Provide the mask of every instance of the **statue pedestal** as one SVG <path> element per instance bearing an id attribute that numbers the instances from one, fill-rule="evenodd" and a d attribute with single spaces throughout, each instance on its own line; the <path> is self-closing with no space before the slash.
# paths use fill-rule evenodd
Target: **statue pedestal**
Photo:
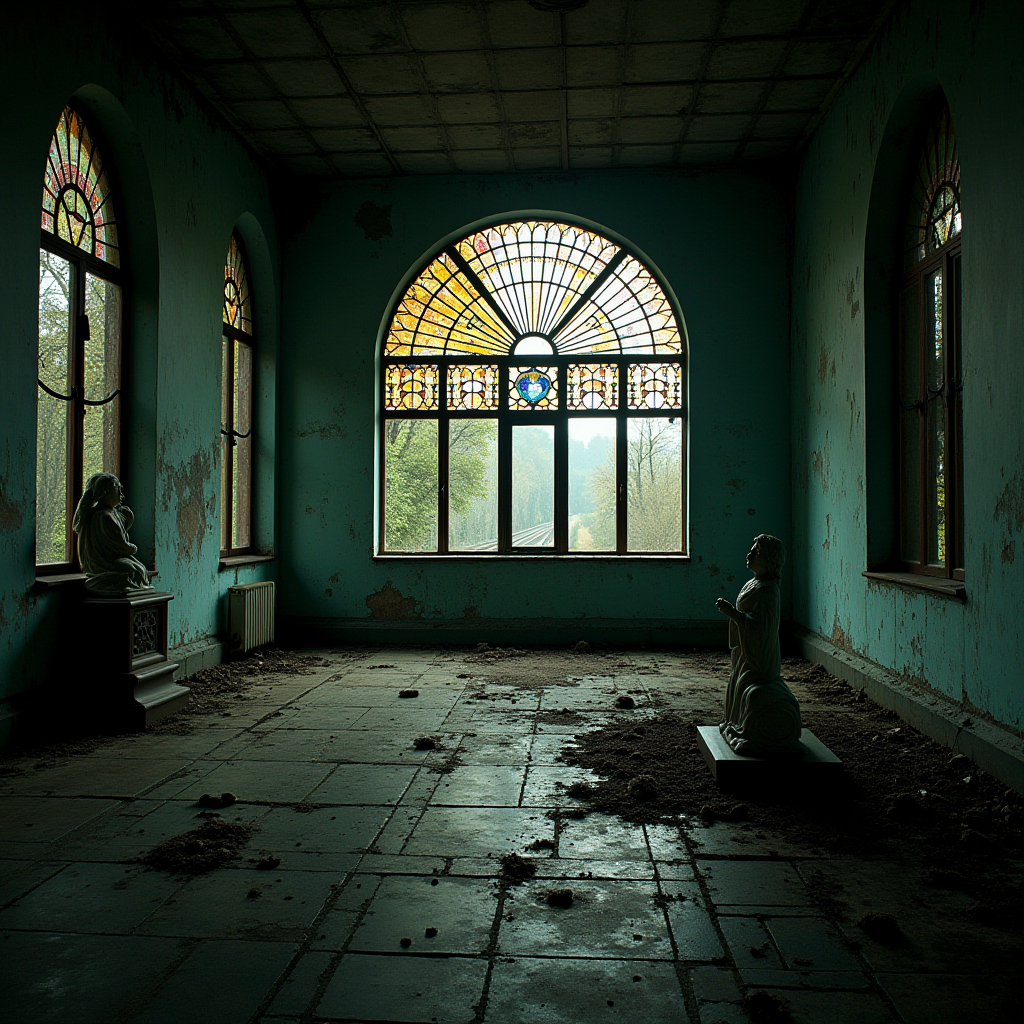
<path id="1" fill-rule="evenodd" d="M 716 781 L 721 785 L 805 784 L 829 782 L 839 777 L 844 771 L 842 761 L 807 729 L 801 731 L 801 743 L 805 753 L 786 757 L 767 758 L 746 756 L 736 753 L 723 738 L 717 726 L 698 726 L 697 743 Z"/>
<path id="2" fill-rule="evenodd" d="M 116 724 L 134 730 L 140 730 L 178 711 L 188 701 L 189 689 L 173 682 L 173 673 L 179 666 L 167 659 L 167 616 L 171 593 L 146 589 L 133 591 L 121 596 L 87 595 L 82 606 L 82 646 L 85 662 L 91 666 L 90 679 L 94 707 L 105 717 L 112 716 Z"/>

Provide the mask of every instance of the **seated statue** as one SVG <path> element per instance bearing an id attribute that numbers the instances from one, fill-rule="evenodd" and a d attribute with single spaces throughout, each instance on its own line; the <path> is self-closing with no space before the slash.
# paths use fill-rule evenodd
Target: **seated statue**
<path id="1" fill-rule="evenodd" d="M 741 589 L 735 606 L 720 597 L 715 606 L 730 619 L 729 640 L 732 667 L 725 698 L 725 716 L 719 728 L 722 735 L 736 753 L 756 757 L 797 756 L 803 752 L 799 703 L 781 677 L 781 660 L 779 634 L 780 616 L 780 576 L 785 557 L 784 547 L 776 537 L 763 534 L 756 537 L 746 559 L 747 566 L 755 575 Z"/>
<path id="2" fill-rule="evenodd" d="M 120 595 L 132 590 L 150 587 L 147 571 L 142 563 L 134 557 L 138 547 L 128 541 L 128 531 L 135 520 L 131 509 L 121 503 L 124 497 L 118 477 L 108 473 L 97 473 L 90 477 L 74 514 L 73 529 L 78 534 L 80 562 L 87 577 L 86 588 L 100 595 Z"/>

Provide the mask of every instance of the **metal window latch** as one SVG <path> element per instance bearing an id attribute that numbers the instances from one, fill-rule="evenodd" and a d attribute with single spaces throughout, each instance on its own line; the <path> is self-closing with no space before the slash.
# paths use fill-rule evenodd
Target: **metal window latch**
<path id="1" fill-rule="evenodd" d="M 94 400 L 82 399 L 83 404 L 86 406 L 98 407 L 108 404 L 121 393 L 121 388 L 116 388 L 105 398 L 100 400 Z"/>
<path id="2" fill-rule="evenodd" d="M 228 437 L 232 437 L 232 447 L 237 446 L 237 440 L 247 438 L 251 435 L 252 427 L 244 433 L 241 433 L 233 429 L 230 432 L 221 428 L 220 432 L 222 436 Z"/>
<path id="3" fill-rule="evenodd" d="M 75 398 L 75 389 L 72 385 L 70 395 L 63 395 L 51 389 L 39 378 L 37 378 L 37 383 L 39 387 L 52 397 L 62 401 L 73 401 Z"/>

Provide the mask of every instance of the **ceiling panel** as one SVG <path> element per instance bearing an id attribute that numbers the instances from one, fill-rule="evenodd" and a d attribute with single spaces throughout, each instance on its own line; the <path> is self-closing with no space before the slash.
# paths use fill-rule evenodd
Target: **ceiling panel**
<path id="1" fill-rule="evenodd" d="M 326 177 L 702 165 L 780 159 L 797 152 L 885 22 L 895 0 L 593 0 L 564 16 L 538 10 L 524 0 L 166 0 L 138 10 L 150 38 L 163 54 L 267 161 L 290 173 Z"/>

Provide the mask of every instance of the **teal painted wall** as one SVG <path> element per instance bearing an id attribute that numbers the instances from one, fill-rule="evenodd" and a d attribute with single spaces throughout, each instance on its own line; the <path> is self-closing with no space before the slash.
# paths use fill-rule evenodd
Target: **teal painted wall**
<path id="1" fill-rule="evenodd" d="M 1024 711 L 1024 633 L 1018 623 L 1024 600 L 1024 574 L 1015 559 L 1024 557 L 1024 442 L 1020 411 L 1024 403 L 1024 251 L 1018 241 L 1024 234 L 1024 140 L 1020 121 L 1024 100 L 1020 40 L 1024 35 L 1024 7 L 1012 0 L 971 3 L 955 0 L 919 0 L 904 4 L 819 128 L 803 160 L 797 187 L 793 281 L 793 451 L 794 617 L 836 644 L 1019 729 Z M 906 137 L 903 128 L 919 92 L 941 86 L 950 105 L 962 168 L 965 525 L 967 603 L 902 590 L 861 577 L 869 558 L 885 553 L 893 494 L 883 451 L 892 396 L 878 393 L 889 314 L 878 279 L 872 211 L 884 210 L 892 186 L 887 165 Z"/>
<path id="2" fill-rule="evenodd" d="M 2 76 L 6 115 L 3 139 L 4 188 L 0 193 L 0 307 L 5 311 L 0 336 L 4 398 L 0 416 L 0 720 L 18 694 L 43 687 L 69 653 L 57 625 L 73 602 L 66 591 L 34 590 L 36 350 L 39 230 L 43 172 L 50 137 L 64 103 L 75 97 L 103 144 L 107 163 L 122 186 L 117 206 L 130 276 L 124 327 L 131 368 L 126 381 L 126 457 L 122 475 L 137 521 L 132 536 L 145 560 L 159 567 L 158 587 L 175 593 L 170 609 L 171 643 L 181 652 L 202 644 L 223 628 L 223 596 L 229 584 L 272 574 L 273 567 L 218 573 L 220 437 L 220 304 L 224 260 L 231 231 L 237 225 L 252 254 L 260 360 L 258 536 L 263 549 L 272 549 L 275 530 L 273 480 L 279 273 L 278 251 L 268 179 L 240 141 L 206 114 L 183 87 L 145 56 L 153 48 L 143 40 L 112 34 L 112 20 L 80 5 L 59 4 L 6 12 Z M 60 46 L 51 42 L 59 26 Z"/>
<path id="3" fill-rule="evenodd" d="M 621 171 L 591 174 L 416 178 L 353 183 L 325 195 L 286 241 L 283 311 L 281 439 L 281 608 L 288 616 L 358 623 L 371 615 L 366 600 L 389 584 L 410 601 L 403 613 L 431 622 L 502 622 L 547 617 L 568 620 L 619 619 L 720 623 L 714 598 L 735 595 L 746 576 L 743 559 L 755 532 L 789 533 L 788 282 L 786 208 L 778 189 L 767 180 L 746 174 Z M 394 291 L 413 266 L 451 232 L 482 218 L 523 210 L 555 211 L 592 220 L 633 242 L 661 269 L 678 299 L 690 334 L 690 515 L 691 562 L 627 559 L 468 562 L 374 559 L 374 380 L 377 337 Z M 373 240 L 355 222 L 367 201 L 390 211 L 390 233 Z"/>

